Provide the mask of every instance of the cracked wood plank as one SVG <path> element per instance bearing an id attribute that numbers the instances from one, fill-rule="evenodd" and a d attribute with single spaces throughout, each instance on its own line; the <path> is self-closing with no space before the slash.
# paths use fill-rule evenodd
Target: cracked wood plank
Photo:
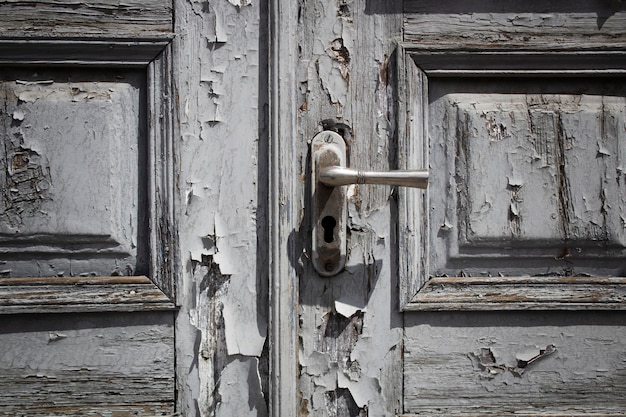
<path id="1" fill-rule="evenodd" d="M 77 312 L 120 311 L 173 310 L 174 304 L 150 279 L 144 276 L 132 277 L 76 277 L 22 278 L 0 278 L 0 314 Z"/>
<path id="2" fill-rule="evenodd" d="M 3 377 L 0 383 L 0 416 L 32 416 L 37 415 L 56 416 L 125 415 L 135 412 L 145 415 L 168 415 L 174 413 L 174 337 L 173 314 L 169 312 L 146 312 L 129 314 L 91 314 L 17 315 L 0 321 L 0 349 L 3 353 L 0 363 L 0 373 Z"/>
<path id="3" fill-rule="evenodd" d="M 303 269 L 300 275 L 300 363 L 302 370 L 298 387 L 301 392 L 300 411 L 302 415 L 335 416 L 392 415 L 400 410 L 400 362 L 401 358 L 400 315 L 389 308 L 394 290 L 391 254 L 392 234 L 389 225 L 391 209 L 390 187 L 361 185 L 347 188 L 350 236 L 346 269 L 334 278 L 319 278 L 311 268 L 306 251 L 310 219 L 303 217 L 299 230 L 294 232 L 293 241 L 299 258 L 291 262 Z M 336 130 L 346 141 L 350 166 L 358 169 L 387 170 L 394 165 L 395 105 L 395 74 L 390 63 L 396 40 L 400 39 L 401 3 L 394 1 L 378 1 L 358 2 L 340 0 L 336 1 L 300 1 L 298 44 L 300 68 L 296 71 L 299 90 L 298 102 L 291 108 L 298 113 L 298 129 L 302 135 L 296 140 L 299 175 L 306 180 L 307 142 L 321 129 Z M 299 205 L 307 216 L 308 201 L 289 201 Z M 307 200 L 305 183 L 300 183 L 298 195 Z"/>
<path id="4" fill-rule="evenodd" d="M 171 0 L 90 0 L 78 2 L 59 0 L 22 0 L 18 1 L 3 2 L 0 6 L 0 25 L 3 30 L 3 36 L 46 36 L 72 36 L 84 38 L 91 36 L 105 37 L 158 36 L 172 32 L 173 11 Z"/>
<path id="5" fill-rule="evenodd" d="M 524 48 L 530 46 L 548 51 L 558 48 L 573 48 L 577 50 L 620 48 L 623 44 L 623 38 L 626 33 L 626 7 L 622 1 L 596 1 L 581 3 L 574 3 L 562 0 L 540 4 L 533 2 L 520 3 L 514 0 L 495 2 L 484 1 L 462 2 L 427 0 L 410 0 L 404 2 L 404 40 L 421 46 L 442 49 L 464 45 L 473 48 L 498 49 Z"/>
<path id="6" fill-rule="evenodd" d="M 405 343 L 405 413 L 423 415 L 439 414 L 468 416 L 475 415 L 577 415 L 622 415 L 625 406 L 626 378 L 623 351 L 614 347 L 624 344 L 623 316 L 618 313 L 591 314 L 587 312 L 528 312 L 524 313 L 502 312 L 497 315 L 489 315 L 482 313 L 425 313 L 407 316 Z"/>
<path id="7" fill-rule="evenodd" d="M 176 231 L 180 238 L 180 247 L 172 248 L 180 256 L 181 276 L 177 289 L 179 308 L 177 319 L 177 378 L 179 382 L 178 410 L 183 415 L 212 416 L 267 416 L 267 278 L 265 269 L 267 252 L 265 203 L 268 169 L 266 157 L 267 104 L 266 57 L 267 31 L 263 3 L 252 1 L 220 1 L 175 0 L 176 17 L 173 50 L 176 122 L 174 126 L 180 147 L 179 170 L 175 171 L 179 213 Z"/>

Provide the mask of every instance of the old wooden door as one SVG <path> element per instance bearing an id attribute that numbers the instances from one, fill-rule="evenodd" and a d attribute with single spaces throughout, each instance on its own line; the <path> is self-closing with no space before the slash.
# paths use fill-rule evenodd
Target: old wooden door
<path id="1" fill-rule="evenodd" d="M 172 7 L 166 2 L 121 6 L 106 1 L 81 3 L 9 2 L 0 3 L 0 185 L 0 269 L 0 415 L 161 415 L 175 412 L 174 325 L 174 275 L 172 250 L 176 245 L 171 228 L 172 174 L 169 168 L 172 162 L 169 87 L 170 43 L 172 35 Z"/>
<path id="2" fill-rule="evenodd" d="M 623 171 L 626 154 L 626 11 L 622 2 L 606 0 L 585 2 L 553 1 L 303 1 L 276 9 L 283 18 L 275 63 L 283 80 L 283 96 L 276 99 L 296 116 L 275 115 L 284 136 L 297 138 L 276 152 L 284 172 L 275 192 L 284 248 L 293 255 L 284 262 L 282 311 L 289 305 L 290 289 L 299 284 L 294 322 L 274 316 L 287 337 L 274 339 L 283 349 L 282 376 L 298 378 L 297 391 L 287 381 L 281 394 L 298 404 L 281 415 L 326 416 L 467 415 L 619 415 L 625 411 L 626 373 L 623 345 L 626 340 L 624 305 L 626 191 Z M 339 132 L 348 147 L 348 166 L 362 170 L 429 169 L 430 183 L 427 191 L 367 185 L 348 186 L 347 261 L 345 269 L 331 278 L 322 277 L 312 269 L 311 228 L 319 219 L 310 218 L 310 167 L 308 143 L 321 129 Z"/>
<path id="3" fill-rule="evenodd" d="M 267 220 L 267 62 L 268 14 L 264 3 L 241 0 L 53 1 L 0 1 L 0 415 L 114 415 L 247 416 L 267 415 Z"/>

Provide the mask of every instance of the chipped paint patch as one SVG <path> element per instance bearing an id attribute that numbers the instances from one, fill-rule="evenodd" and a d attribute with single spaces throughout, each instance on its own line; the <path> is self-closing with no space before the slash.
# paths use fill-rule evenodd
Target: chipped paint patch
<path id="1" fill-rule="evenodd" d="M 239 7 L 249 6 L 252 5 L 252 1 L 250 0 L 227 0 L 233 5 Z"/>
<path id="2" fill-rule="evenodd" d="M 515 356 L 517 363 L 508 365 L 499 362 L 491 348 L 480 348 L 477 352 L 473 352 L 468 355 L 478 369 L 483 370 L 486 378 L 493 378 L 506 372 L 510 372 L 515 376 L 520 377 L 528 370 L 528 366 L 539 360 L 544 358 L 556 352 L 556 346 L 551 344 L 543 348 L 532 348 L 528 347 L 521 351 L 516 353 Z"/>
<path id="3" fill-rule="evenodd" d="M 178 99 L 180 106 L 180 176 L 181 220 L 180 225 L 181 257 L 188 267 L 182 278 L 183 285 L 178 325 L 184 335 L 190 327 L 199 333 L 195 340 L 186 342 L 194 356 L 182 357 L 178 367 L 179 377 L 193 385 L 180 399 L 183 414 L 203 416 L 267 415 L 261 384 L 262 365 L 267 332 L 267 296 L 264 279 L 259 269 L 257 242 L 259 229 L 265 220 L 257 215 L 259 186 L 259 139 L 264 129 L 259 109 L 264 105 L 259 77 L 261 14 L 259 5 L 249 0 L 214 1 L 179 0 L 177 4 L 176 49 Z"/>

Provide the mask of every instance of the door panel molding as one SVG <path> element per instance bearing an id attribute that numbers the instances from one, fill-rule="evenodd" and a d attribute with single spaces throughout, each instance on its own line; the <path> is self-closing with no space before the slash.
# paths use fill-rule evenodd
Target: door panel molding
<path id="1" fill-rule="evenodd" d="M 160 55 L 174 37 L 170 34 L 164 34 L 160 37 L 128 36 L 109 37 L 105 38 L 98 36 L 73 37 L 63 36 L 40 38 L 28 36 L 3 37 L 0 41 L 0 65 L 11 65 L 22 66 L 29 65 L 62 66 L 127 67 L 145 68 Z"/>
<path id="2" fill-rule="evenodd" d="M 270 357 L 269 372 L 269 415 L 274 416 L 295 416 L 299 414 L 298 397 L 298 342 L 299 314 L 298 310 L 299 278 L 293 260 L 297 255 L 293 237 L 301 218 L 300 208 L 296 198 L 300 180 L 296 174 L 298 161 L 296 143 L 299 136 L 294 105 L 297 101 L 296 77 L 298 65 L 297 42 L 299 6 L 297 2 L 285 0 L 269 0 L 268 5 L 268 23 L 269 43 L 268 47 L 269 105 L 269 141 L 268 145 L 269 191 L 267 198 L 269 225 L 269 264 L 267 269 L 269 278 L 269 353 Z"/>
<path id="3" fill-rule="evenodd" d="M 148 241 L 140 243 L 146 246 L 149 258 L 147 276 L 117 277 L 96 276 L 64 277 L 33 277 L 15 276 L 8 269 L 0 280 L 0 313 L 102 311 L 168 310 L 175 307 L 176 243 L 177 237 L 174 213 L 175 171 L 176 150 L 173 140 L 173 103 L 170 68 L 171 64 L 171 33 L 163 33 L 158 36 L 140 37 L 94 37 L 90 38 L 17 36 L 0 39 L 0 65 L 5 67 L 34 68 L 44 67 L 105 69 L 109 70 L 135 68 L 144 71 L 147 88 L 141 90 L 145 96 L 138 99 L 145 104 L 146 109 L 139 122 L 146 138 L 146 159 L 139 168 L 148 171 L 139 175 L 146 177 L 140 186 L 140 205 L 145 199 L 147 217 L 138 221 L 148 222 L 147 235 L 138 237 Z M 29 250 L 35 254 L 41 252 L 41 247 L 35 247 L 30 243 L 21 242 L 19 251 Z M 73 252 L 69 234 L 60 241 L 69 245 L 61 251 L 71 257 Z M 6 256 L 17 256 L 14 248 L 4 245 L 0 250 L 14 250 Z M 84 263 L 84 254 L 79 251 L 75 253 Z M 97 241 L 108 238 L 96 236 Z M 89 250 L 94 253 L 99 252 L 98 248 Z"/>
<path id="4" fill-rule="evenodd" d="M 503 237 L 487 242 L 462 223 L 462 219 L 449 219 L 433 212 L 433 208 L 448 205 L 455 211 L 463 198 L 463 192 L 454 177 L 459 164 L 470 164 L 469 154 L 458 153 L 455 145 L 446 151 L 432 148 L 448 146 L 435 136 L 429 126 L 446 125 L 447 120 L 429 120 L 429 108 L 434 100 L 428 92 L 439 94 L 437 83 L 461 83 L 464 79 L 468 84 L 489 83 L 501 86 L 503 92 L 517 83 L 526 86 L 538 79 L 545 84 L 553 81 L 557 84 L 565 78 L 568 83 L 589 83 L 591 96 L 601 90 L 602 114 L 581 115 L 590 120 L 591 128 L 604 129 L 602 117 L 618 117 L 607 112 L 602 93 L 623 100 L 623 88 L 592 90 L 603 79 L 608 86 L 622 84 L 626 66 L 626 51 L 619 48 L 591 51 L 566 50 L 550 51 L 528 49 L 511 51 L 462 48 L 431 49 L 410 44 L 402 44 L 398 52 L 399 87 L 399 169 L 428 168 L 433 179 L 427 191 L 399 189 L 399 269 L 401 293 L 400 306 L 402 310 L 473 310 L 626 309 L 626 279 L 620 276 L 624 273 L 623 257 L 626 250 L 619 231 L 613 232 L 608 222 L 612 235 L 605 238 L 610 247 L 598 246 L 603 237 L 584 232 L 580 242 L 568 240 L 568 231 L 562 243 L 563 253 L 542 249 L 532 238 L 532 233 L 539 233 L 540 245 L 555 245 L 546 242 L 544 226 L 536 225 L 531 229 L 521 231 L 522 239 L 514 242 Z M 561 262 L 566 267 L 572 259 L 578 262 L 573 274 L 552 272 L 549 265 Z M 611 206 L 623 219 L 624 202 L 617 190 L 606 194 L 613 199 Z M 447 249 L 433 249 L 433 239 L 449 240 L 447 236 L 457 233 L 459 243 L 447 245 Z M 453 261 L 440 277 L 431 271 L 433 260 L 443 265 L 442 255 Z M 614 159 L 607 167 L 615 165 L 619 171 L 623 149 L 616 145 L 617 149 L 602 155 Z M 490 257 L 494 266 L 490 268 L 475 260 L 477 255 Z M 551 95 L 560 107 L 570 90 Z M 560 163 L 561 171 L 566 172 L 568 163 L 586 156 L 582 153 Z M 512 250 L 497 253 L 492 251 L 510 245 Z M 455 115 L 464 113 L 454 102 Z M 459 133 L 459 126 L 450 128 L 456 137 Z M 523 185 L 505 184 L 508 190 Z M 442 156 L 428 162 L 434 152 Z M 541 104 L 550 107 L 541 114 L 552 111 L 551 103 Z M 480 179 L 475 189 L 481 189 L 484 179 Z M 501 213 L 505 218 L 512 215 L 505 210 Z M 446 202 L 445 193 L 450 193 L 450 202 Z M 466 96 L 471 98 L 473 85 Z M 445 177 L 437 182 L 436 175 Z M 545 267 L 547 274 L 538 272 Z M 442 221 L 435 226 L 435 218 Z M 468 239 L 470 231 L 475 239 Z M 584 111 L 577 107 L 574 112 Z M 441 201 L 439 205 L 430 202 Z"/>

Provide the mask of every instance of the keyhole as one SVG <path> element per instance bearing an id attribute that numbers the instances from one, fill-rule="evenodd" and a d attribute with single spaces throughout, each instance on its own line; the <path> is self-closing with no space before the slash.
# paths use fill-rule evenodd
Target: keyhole
<path id="1" fill-rule="evenodd" d="M 331 216 L 326 216 L 322 219 L 321 224 L 324 230 L 324 241 L 327 243 L 331 243 L 334 239 L 334 235 L 333 231 L 337 224 L 336 220 Z"/>

